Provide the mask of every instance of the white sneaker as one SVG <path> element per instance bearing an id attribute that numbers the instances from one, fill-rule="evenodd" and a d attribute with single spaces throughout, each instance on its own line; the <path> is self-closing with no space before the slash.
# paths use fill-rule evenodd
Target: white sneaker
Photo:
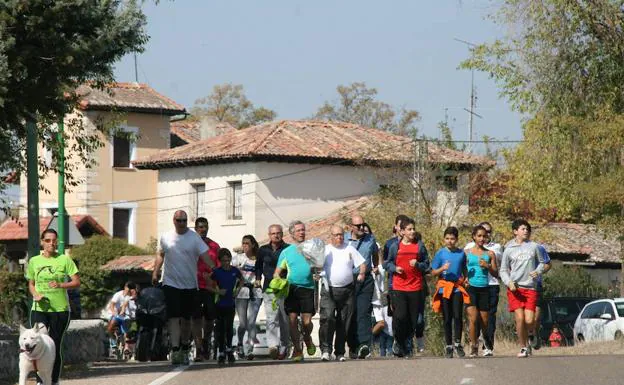
<path id="1" fill-rule="evenodd" d="M 483 349 L 482 355 L 485 357 L 489 357 L 493 356 L 493 350 L 486 348 L 487 349 Z"/>
<path id="2" fill-rule="evenodd" d="M 518 358 L 525 358 L 529 356 L 528 348 L 524 347 L 522 348 L 521 348 L 519 353 L 517 355 Z"/>
<path id="3" fill-rule="evenodd" d="M 330 357 L 329 353 L 325 352 L 323 354 L 322 352 L 321 360 L 326 362 L 329 361 L 330 361 Z"/>
<path id="4" fill-rule="evenodd" d="M 416 339 L 417 351 L 419 353 L 420 353 L 424 352 L 425 348 L 424 336 Z"/>
<path id="5" fill-rule="evenodd" d="M 341 362 L 345 362 L 346 361 L 346 357 L 344 355 L 341 355 L 337 356 L 337 361 Z"/>

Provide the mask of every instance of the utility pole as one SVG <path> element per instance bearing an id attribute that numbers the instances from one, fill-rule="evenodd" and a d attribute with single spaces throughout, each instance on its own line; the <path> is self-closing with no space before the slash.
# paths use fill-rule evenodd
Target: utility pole
<path id="1" fill-rule="evenodd" d="M 66 234 L 67 230 L 65 224 L 66 215 L 65 210 L 65 188 L 64 184 L 65 164 L 64 149 L 65 151 L 64 136 L 64 123 L 62 118 L 58 125 L 58 130 L 57 134 L 59 149 L 58 148 L 59 153 L 58 196 L 58 208 L 57 212 L 58 228 L 58 254 L 64 254 L 65 250 Z"/>
<path id="2" fill-rule="evenodd" d="M 135 51 L 134 53 L 134 62 L 135 78 L 135 82 L 138 83 L 138 68 L 137 55 Z"/>
<path id="3" fill-rule="evenodd" d="M 38 166 L 37 143 L 38 134 L 36 122 L 29 120 L 26 122 L 27 140 L 27 200 L 28 222 L 28 258 L 38 255 L 40 251 L 39 202 L 38 191 L 39 187 L 38 182 Z"/>
<path id="4" fill-rule="evenodd" d="M 470 104 L 470 109 L 463 108 L 469 113 L 468 145 L 467 148 L 468 152 L 472 152 L 473 131 L 474 121 L 474 116 L 481 118 L 483 117 L 474 111 L 476 107 L 476 97 L 474 81 L 474 68 L 471 71 L 471 81 Z M 475 47 L 476 44 L 460 39 L 454 37 L 454 40 L 469 46 L 470 47 Z"/>

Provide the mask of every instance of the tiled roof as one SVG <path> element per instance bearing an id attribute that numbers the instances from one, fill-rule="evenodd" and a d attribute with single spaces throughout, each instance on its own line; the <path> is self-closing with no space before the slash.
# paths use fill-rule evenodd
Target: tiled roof
<path id="1" fill-rule="evenodd" d="M 139 256 L 123 256 L 110 261 L 101 267 L 102 271 L 103 270 L 118 272 L 141 271 L 145 271 L 149 272 L 153 271 L 154 264 L 156 256 L 154 255 L 141 255 Z"/>
<path id="2" fill-rule="evenodd" d="M 8 219 L 0 225 L 0 241 L 5 241 L 28 240 L 28 218 L 17 218 L 15 219 Z M 78 229 L 80 229 L 83 225 L 88 224 L 92 226 L 98 234 L 104 235 L 108 235 L 105 229 L 90 215 L 72 215 L 71 217 Z M 51 216 L 49 217 L 39 217 L 39 233 L 43 232 L 48 226 L 52 218 Z"/>
<path id="3" fill-rule="evenodd" d="M 345 224 L 351 217 L 352 215 L 363 212 L 371 202 L 370 198 L 366 196 L 363 196 L 351 202 L 323 217 L 309 220 L 302 220 L 306 226 L 306 239 L 319 238 L 328 243 L 330 240 L 330 227 L 335 224 Z M 288 243 L 292 243 L 292 238 L 288 232 L 288 230 L 285 226 L 284 231 L 284 241 Z M 267 244 L 269 240 L 266 240 L 260 244 Z"/>
<path id="4" fill-rule="evenodd" d="M 200 129 L 201 121 L 191 121 L 183 120 L 170 123 L 170 129 L 171 133 L 178 136 L 182 140 L 187 143 L 194 143 L 200 140 L 201 136 Z M 230 132 L 236 131 L 236 129 L 228 123 L 217 123 L 214 128 L 215 132 L 215 136 L 221 135 Z"/>
<path id="5" fill-rule="evenodd" d="M 104 110 L 115 109 L 126 111 L 152 113 L 158 113 L 166 115 L 173 115 L 185 113 L 185 108 L 172 100 L 157 92 L 146 84 L 134 83 L 114 83 L 106 87 L 106 91 L 95 88 L 88 84 L 79 86 L 76 92 L 79 97 L 79 108 L 86 110 Z"/>
<path id="6" fill-rule="evenodd" d="M 543 243 L 549 253 L 572 254 L 584 255 L 588 257 L 583 262 L 610 263 L 622 263 L 619 257 L 620 253 L 620 244 L 615 236 L 607 236 L 594 225 L 587 224 L 565 223 L 549 223 L 541 227 L 535 229 L 536 239 L 540 238 L 540 232 L 546 231 L 544 238 L 549 239 Z"/>
<path id="7" fill-rule="evenodd" d="M 136 168 L 153 169 L 250 160 L 274 160 L 305 162 L 403 162 L 412 162 L 415 153 L 414 144 L 411 139 L 376 129 L 363 127 L 351 123 L 311 121 L 278 121 L 251 127 L 157 153 L 133 162 Z M 490 167 L 496 164 L 487 158 L 441 147 L 432 143 L 428 143 L 428 161 L 434 163 L 447 163 L 474 166 L 480 165 Z"/>

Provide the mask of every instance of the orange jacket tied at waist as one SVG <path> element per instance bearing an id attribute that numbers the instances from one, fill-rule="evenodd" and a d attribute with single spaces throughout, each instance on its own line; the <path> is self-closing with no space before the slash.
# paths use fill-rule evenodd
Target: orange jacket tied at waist
<path id="1" fill-rule="evenodd" d="M 460 278 L 457 282 L 448 281 L 443 279 L 438 279 L 434 293 L 432 301 L 432 307 L 434 312 L 439 313 L 441 310 L 441 302 L 442 298 L 450 299 L 454 290 L 457 288 L 462 295 L 464 304 L 470 304 L 470 297 L 469 295 L 463 286 L 464 279 Z M 441 294 L 440 289 L 443 289 Z"/>

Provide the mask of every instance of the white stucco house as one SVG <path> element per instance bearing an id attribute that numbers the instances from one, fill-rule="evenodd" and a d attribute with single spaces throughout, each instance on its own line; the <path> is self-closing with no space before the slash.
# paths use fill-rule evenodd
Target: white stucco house
<path id="1" fill-rule="evenodd" d="M 277 223 L 284 225 L 297 218 L 304 221 L 324 216 L 358 198 L 376 193 L 380 187 L 395 184 L 397 178 L 411 178 L 414 174 L 416 147 L 411 139 L 379 130 L 346 123 L 311 121 L 279 121 L 239 130 L 156 153 L 132 162 L 135 168 L 158 170 L 158 234 L 171 229 L 173 213 L 177 210 L 188 211 L 190 226 L 196 217 L 205 216 L 210 220 L 209 236 L 225 247 L 239 246 L 242 235 L 253 234 L 262 238 L 270 224 Z M 440 166 L 439 178 L 446 187 L 440 194 L 445 200 L 454 199 L 461 210 L 468 211 L 468 197 L 460 194 L 461 186 L 468 182 L 468 172 L 477 167 L 491 167 L 493 162 L 483 157 L 444 148 L 428 142 L 423 161 L 428 165 Z M 444 211 L 448 205 L 437 202 L 438 209 Z"/>

